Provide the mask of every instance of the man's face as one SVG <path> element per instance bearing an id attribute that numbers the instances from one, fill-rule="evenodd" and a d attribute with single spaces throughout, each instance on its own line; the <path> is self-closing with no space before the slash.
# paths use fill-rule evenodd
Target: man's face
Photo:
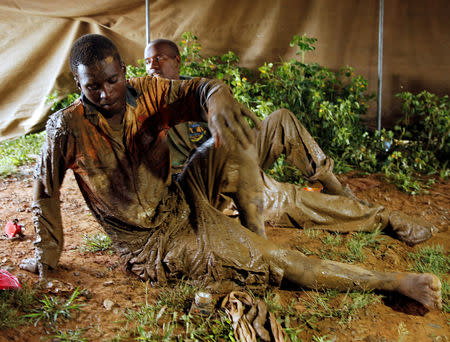
<path id="1" fill-rule="evenodd" d="M 153 76 L 162 77 L 170 79 L 179 79 L 180 57 L 176 55 L 171 47 L 166 44 L 162 43 L 148 46 L 145 50 L 144 55 L 146 66 L 146 70 L 149 75 Z"/>
<path id="2" fill-rule="evenodd" d="M 79 88 L 91 103 L 96 106 L 100 113 L 109 118 L 115 115 L 119 115 L 124 113 L 126 104 L 126 91 L 125 68 L 117 59 L 112 56 L 108 56 L 104 60 L 88 65 L 80 64 L 77 69 L 77 73 L 75 76 L 75 80 Z"/>

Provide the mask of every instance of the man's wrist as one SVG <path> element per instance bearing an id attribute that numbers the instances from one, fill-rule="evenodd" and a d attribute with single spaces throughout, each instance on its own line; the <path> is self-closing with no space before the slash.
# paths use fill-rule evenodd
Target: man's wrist
<path id="1" fill-rule="evenodd" d="M 46 277 L 48 273 L 49 267 L 50 269 L 49 265 L 48 265 L 44 263 L 38 262 L 38 272 L 41 278 L 46 278 Z"/>

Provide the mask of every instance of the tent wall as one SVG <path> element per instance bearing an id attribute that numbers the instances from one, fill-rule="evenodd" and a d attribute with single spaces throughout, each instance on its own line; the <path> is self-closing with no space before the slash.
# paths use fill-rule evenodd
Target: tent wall
<path id="1" fill-rule="evenodd" d="M 256 68 L 266 61 L 295 58 L 295 49 L 289 47 L 289 42 L 296 33 L 318 38 L 317 50 L 307 55 L 307 61 L 314 61 L 331 68 L 349 65 L 355 67 L 355 72 L 369 79 L 370 90 L 376 91 L 377 81 L 378 0 L 295 0 L 226 1 L 222 0 L 150 0 L 151 39 L 163 37 L 179 41 L 181 33 L 189 30 L 198 36 L 205 55 L 221 54 L 231 50 L 239 55 L 244 66 Z M 75 88 L 66 60 L 73 41 L 83 34 L 91 32 L 105 34 L 116 42 L 126 63 L 133 63 L 141 57 L 145 44 L 145 1 L 96 0 L 67 2 L 50 0 L 32 1 L 0 0 L 0 51 L 2 63 L 0 67 L 0 140 L 10 138 L 42 127 L 49 110 L 45 96 L 58 88 L 63 93 Z M 401 91 L 418 91 L 425 89 L 441 95 L 449 93 L 450 55 L 450 27 L 449 23 L 450 5 L 448 0 L 420 1 L 385 0 L 384 45 L 383 125 L 390 124 L 395 120 L 399 106 L 393 95 Z M 376 124 L 375 100 L 369 115 L 369 123 L 373 128 Z"/>

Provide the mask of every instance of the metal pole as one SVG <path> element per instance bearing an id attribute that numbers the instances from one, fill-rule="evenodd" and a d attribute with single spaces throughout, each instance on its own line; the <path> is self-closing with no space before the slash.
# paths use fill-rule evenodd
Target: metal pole
<path id="1" fill-rule="evenodd" d="M 377 110 L 377 129 L 381 131 L 382 103 L 382 87 L 383 75 L 382 71 L 383 63 L 383 32 L 384 10 L 384 0 L 379 0 L 379 15 L 378 38 L 378 87 Z"/>
<path id="2" fill-rule="evenodd" d="M 150 4 L 150 0 L 146 0 L 146 44 L 149 44 L 151 39 L 150 38 L 150 10 L 149 8 Z"/>

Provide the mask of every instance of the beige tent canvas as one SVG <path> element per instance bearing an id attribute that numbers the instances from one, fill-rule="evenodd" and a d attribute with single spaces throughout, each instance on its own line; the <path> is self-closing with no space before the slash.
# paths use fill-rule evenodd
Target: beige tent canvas
<path id="1" fill-rule="evenodd" d="M 370 90 L 375 91 L 377 86 L 378 0 L 347 0 L 343 1 L 323 0 L 234 1 L 216 0 L 152 0 L 150 4 L 150 38 L 168 38 L 179 42 L 182 32 L 190 31 L 197 35 L 204 49 L 204 55 L 215 55 L 233 51 L 240 55 L 242 65 L 253 69 L 266 61 L 295 58 L 295 49 L 288 46 L 294 34 L 305 34 L 318 38 L 318 48 L 306 58 L 331 68 L 350 65 L 369 80 Z M 145 1 L 93 0 L 89 1 L 17 0 L 0 0 L 0 95 L 0 140 L 12 138 L 43 127 L 50 110 L 45 97 L 57 88 L 61 94 L 75 90 L 67 59 L 73 41 L 85 33 L 99 33 L 107 35 L 117 44 L 126 63 L 133 64 L 142 57 L 146 34 Z M 450 56 L 450 32 L 448 19 L 450 4 L 447 0 L 437 0 L 432 2 L 391 0 L 385 1 L 383 117 L 388 124 L 396 109 L 395 93 L 406 90 L 415 91 L 426 89 L 441 95 L 449 93 Z M 375 102 L 369 116 L 371 127 L 375 125 Z"/>

